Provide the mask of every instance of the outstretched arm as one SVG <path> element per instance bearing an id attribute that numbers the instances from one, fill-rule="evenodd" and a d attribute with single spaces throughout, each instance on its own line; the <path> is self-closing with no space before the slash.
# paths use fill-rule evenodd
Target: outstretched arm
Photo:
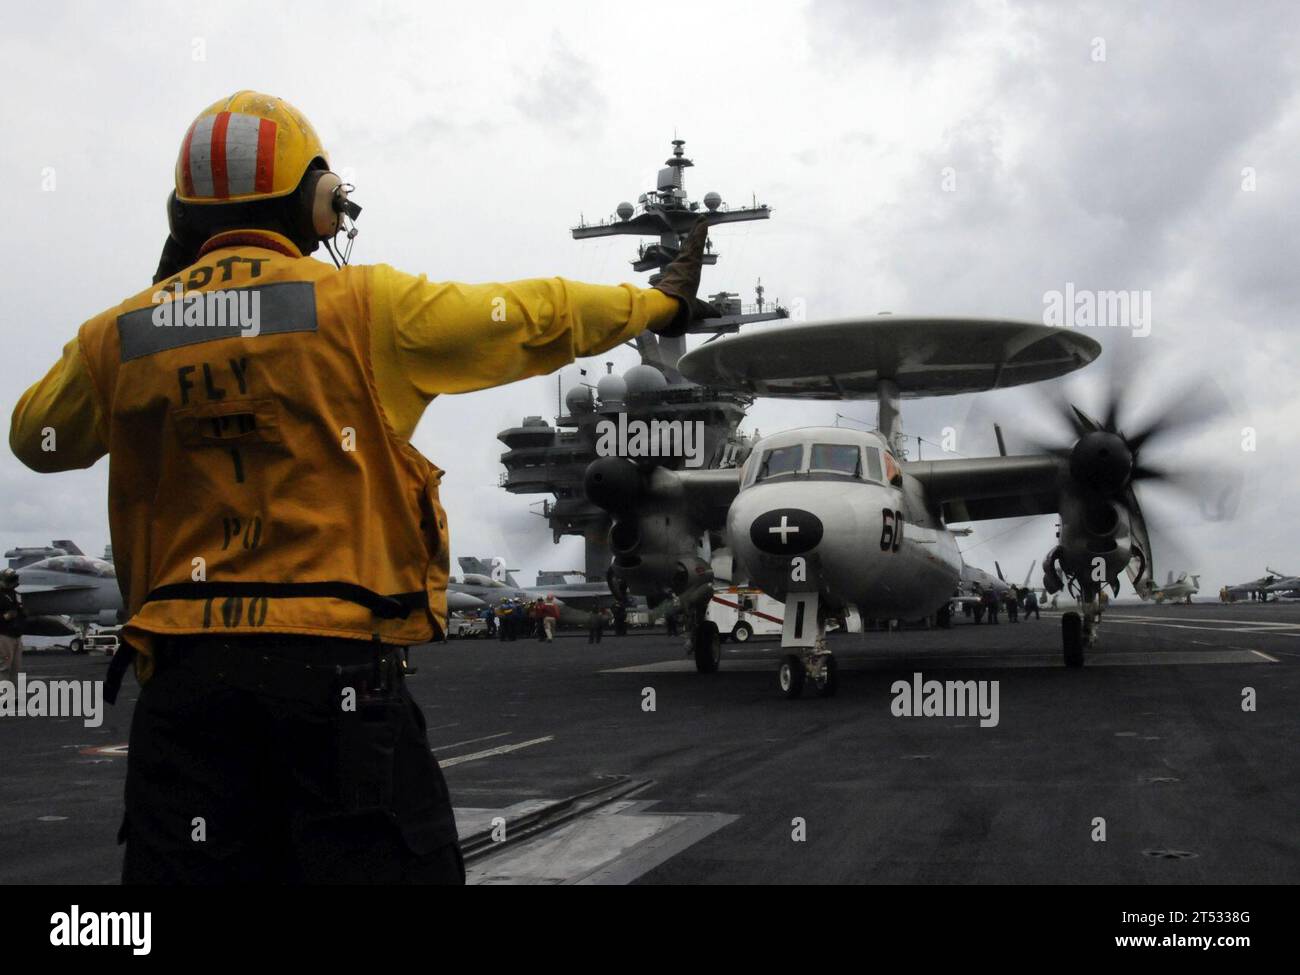
<path id="1" fill-rule="evenodd" d="M 89 370 L 80 349 L 79 338 L 64 345 L 63 354 L 46 375 L 23 394 L 13 411 L 9 443 L 13 452 L 25 465 L 38 472 L 53 472 L 90 467 L 107 452 L 102 423 Z"/>
<path id="2" fill-rule="evenodd" d="M 465 392 L 497 386 L 554 371 L 578 358 L 603 353 L 646 329 L 666 328 L 678 314 L 679 302 L 656 290 L 643 290 L 630 285 L 600 286 L 553 278 L 489 284 L 436 283 L 382 266 L 375 266 L 373 321 L 376 341 L 388 334 L 393 354 L 407 380 L 425 396 Z"/>

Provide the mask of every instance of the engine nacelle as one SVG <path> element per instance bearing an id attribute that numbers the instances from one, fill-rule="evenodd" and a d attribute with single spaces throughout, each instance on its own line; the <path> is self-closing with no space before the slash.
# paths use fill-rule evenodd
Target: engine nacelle
<path id="1" fill-rule="evenodd" d="M 691 601 L 701 589 L 711 589 L 714 579 L 714 574 L 710 565 L 698 556 L 680 560 L 674 570 L 671 583 L 672 591 L 685 602 Z"/>
<path id="2" fill-rule="evenodd" d="M 99 627 L 114 627 L 125 621 L 119 618 L 120 614 L 118 610 L 100 610 L 97 615 L 96 622 Z"/>
<path id="3" fill-rule="evenodd" d="M 700 530 L 695 524 L 678 475 L 665 467 L 643 470 L 626 458 L 606 457 L 589 464 L 583 482 L 588 500 L 615 515 L 607 540 L 614 557 L 608 575 L 611 590 L 617 593 L 630 593 L 646 597 L 652 605 L 674 595 L 690 603 L 713 581 L 710 567 L 698 555 Z"/>
<path id="4" fill-rule="evenodd" d="M 607 511 L 623 513 L 633 513 L 644 496 L 646 487 L 643 472 L 629 459 L 618 457 L 603 457 L 594 461 L 588 466 L 584 475 L 584 491 L 589 501 Z"/>
<path id="5" fill-rule="evenodd" d="M 652 599 L 660 599 L 674 594 L 680 596 L 712 581 L 712 573 L 707 564 L 696 555 L 697 542 L 686 519 L 657 511 L 617 520 L 612 527 L 608 539 L 614 557 L 610 570 L 611 579 L 629 592 Z"/>
<path id="6" fill-rule="evenodd" d="M 1127 506 L 1082 486 L 1071 486 L 1062 491 L 1059 510 L 1061 519 L 1060 544 L 1051 553 L 1049 565 L 1059 564 L 1061 573 L 1077 583 L 1086 598 L 1091 598 L 1108 584 L 1118 593 L 1118 578 L 1132 559 L 1132 518 Z"/>

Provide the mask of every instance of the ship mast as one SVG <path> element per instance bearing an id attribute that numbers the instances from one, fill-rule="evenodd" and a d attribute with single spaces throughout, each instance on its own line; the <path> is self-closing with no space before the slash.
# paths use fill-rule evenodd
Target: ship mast
<path id="1" fill-rule="evenodd" d="M 581 222 L 570 230 L 575 240 L 620 235 L 655 236 L 656 242 L 640 244 L 636 258 L 630 262 L 635 272 L 652 272 L 647 283 L 652 286 L 660 279 L 663 267 L 677 256 L 685 237 L 700 219 L 712 225 L 768 219 L 773 211 L 765 203 L 731 209 L 717 192 L 707 192 L 701 201 L 691 201 L 686 190 L 685 170 L 695 165 L 684 153 L 685 140 L 674 138 L 672 154 L 658 173 L 655 188 L 639 195 L 636 205 L 622 201 L 609 219 L 593 224 Z M 741 325 L 784 318 L 789 314 L 777 304 L 764 304 L 760 282 L 756 303 L 746 310 L 732 293 L 718 292 L 707 299 L 721 312 L 721 317 L 693 322 L 690 333 L 720 333 L 737 331 Z M 684 336 L 667 338 L 645 331 L 635 340 L 644 362 L 661 370 L 672 383 L 684 382 L 675 366 L 686 350 Z M 708 241 L 703 261 L 706 266 L 716 265 L 719 255 Z"/>
<path id="2" fill-rule="evenodd" d="M 524 417 L 519 425 L 501 431 L 497 437 L 507 448 L 500 458 L 505 469 L 499 486 L 513 494 L 551 495 L 540 506 L 556 543 L 565 535 L 583 536 L 585 545 L 584 570 L 589 581 L 602 580 L 610 564 L 608 513 L 586 499 L 582 482 L 588 465 L 596 458 L 597 424 L 625 413 L 630 417 L 701 423 L 706 466 L 738 466 L 747 454 L 747 442 L 736 432 L 753 398 L 737 391 L 700 386 L 683 379 L 676 366 L 685 351 L 685 337 L 664 338 L 646 330 L 635 339 L 643 362 L 617 375 L 607 362 L 608 373 L 564 392 L 554 427 L 540 416 Z M 672 154 L 658 173 L 655 188 L 640 195 L 636 205 L 624 201 L 605 221 L 570 228 L 575 240 L 624 235 L 655 238 L 641 243 L 631 264 L 636 273 L 650 272 L 649 285 L 657 281 L 665 265 L 676 257 L 685 237 L 701 218 L 711 225 L 768 219 L 772 209 L 755 201 L 749 207 L 727 208 L 717 192 L 709 192 L 698 202 L 689 200 L 684 171 L 695 164 L 684 153 L 684 140 L 674 138 Z M 707 297 L 722 316 L 693 323 L 690 333 L 736 332 L 742 324 L 788 318 L 786 310 L 766 297 L 760 280 L 754 305 L 742 305 L 737 294 L 722 292 Z M 719 255 L 709 244 L 702 263 L 716 265 Z M 660 459 L 661 465 L 680 466 L 682 459 Z"/>

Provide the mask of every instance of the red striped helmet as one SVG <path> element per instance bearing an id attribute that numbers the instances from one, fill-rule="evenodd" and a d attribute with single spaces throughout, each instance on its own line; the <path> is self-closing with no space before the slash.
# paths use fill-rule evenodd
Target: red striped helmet
<path id="1" fill-rule="evenodd" d="M 282 197 L 294 191 L 314 160 L 328 165 L 327 155 L 313 127 L 295 107 L 278 97 L 251 91 L 241 91 L 208 107 L 195 119 L 183 139 L 175 170 L 176 199 L 188 204 L 230 203 Z"/>

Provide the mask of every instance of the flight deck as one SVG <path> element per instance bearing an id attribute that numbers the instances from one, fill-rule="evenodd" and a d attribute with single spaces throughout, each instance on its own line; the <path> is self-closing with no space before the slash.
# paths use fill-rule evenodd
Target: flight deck
<path id="1" fill-rule="evenodd" d="M 772 680 L 780 649 L 776 639 L 725 644 L 719 673 L 698 674 L 680 638 L 645 630 L 590 646 L 585 636 L 565 632 L 553 643 L 468 640 L 415 648 L 409 682 L 452 790 L 471 883 L 1229 883 L 1300 882 L 1300 842 L 1294 828 L 1300 781 L 1300 604 L 1201 603 L 1190 606 L 1119 605 L 1105 614 L 1105 642 L 1079 671 L 1062 666 L 1057 618 L 976 625 L 958 616 L 951 629 L 831 634 L 843 668 L 836 697 L 784 700 Z M 0 883 L 114 883 L 120 872 L 119 827 L 130 717 L 139 688 L 131 677 L 99 729 L 74 718 L 16 718 L 2 723 L 6 774 L 0 781 Z M 895 686 L 925 681 L 997 681 L 997 723 L 986 727 L 978 717 L 897 716 Z M 26 653 L 28 678 L 98 679 L 108 660 L 54 649 Z"/>

